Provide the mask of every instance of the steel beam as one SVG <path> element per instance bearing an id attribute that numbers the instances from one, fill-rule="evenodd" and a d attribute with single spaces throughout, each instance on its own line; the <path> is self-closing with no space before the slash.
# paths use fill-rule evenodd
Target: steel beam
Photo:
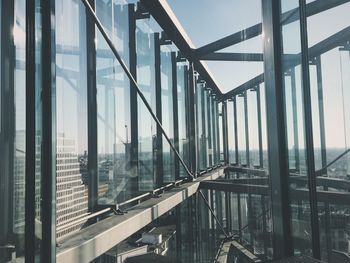
<path id="1" fill-rule="evenodd" d="M 350 27 L 346 27 L 333 35 L 321 41 L 308 49 L 309 57 L 316 57 L 339 46 L 344 44 L 348 40 L 350 36 Z M 237 87 L 222 95 L 222 99 L 224 100 L 232 98 L 234 95 L 239 94 L 246 90 L 258 85 L 264 82 L 264 73 L 262 73 L 244 83 Z M 292 69 L 300 64 L 300 59 L 301 53 L 292 56 L 288 55 L 283 55 L 283 58 L 287 64 L 283 65 L 285 70 Z"/>
<path id="2" fill-rule="evenodd" d="M 57 251 L 56 262 L 77 262 L 89 262 L 106 252 L 128 237 L 175 207 L 197 192 L 202 181 L 209 180 L 213 180 L 223 175 L 224 169 L 220 168 L 202 177 L 195 181 L 184 184 L 165 193 L 159 198 L 150 199 L 130 209 L 127 214 L 111 216 L 81 230 L 77 233 L 70 236 L 70 238 L 63 241 Z"/>
<path id="3" fill-rule="evenodd" d="M 214 53 L 206 54 L 202 56 L 199 57 L 200 60 L 205 60 L 224 61 L 242 61 L 259 62 L 263 62 L 263 54 L 261 53 L 238 53 L 220 52 L 216 52 Z"/>
<path id="4" fill-rule="evenodd" d="M 194 46 L 169 6 L 165 0 L 141 0 L 141 2 L 151 14 L 166 33 L 169 39 L 171 39 L 176 46 L 181 50 L 181 54 L 186 58 L 193 63 L 196 69 L 200 74 L 212 88 L 215 93 L 220 97 L 222 93 L 215 80 L 211 73 L 208 70 L 205 65 L 200 62 L 193 54 Z"/>
<path id="5" fill-rule="evenodd" d="M 196 55 L 201 58 L 203 56 L 211 53 L 225 48 L 235 44 L 239 43 L 257 36 L 261 34 L 262 30 L 262 24 L 260 23 L 255 25 L 238 32 L 235 33 L 223 38 L 201 47 L 195 50 Z"/>
<path id="6" fill-rule="evenodd" d="M 255 37 L 259 36 L 262 32 L 262 22 L 240 31 L 201 47 L 195 50 L 195 54 L 199 57 L 206 55 L 225 48 L 242 42 Z M 311 16 L 343 4 L 349 2 L 349 0 L 333 0 L 329 1 L 317 0 L 306 5 L 306 15 Z M 286 12 L 281 15 L 281 24 L 284 25 L 297 21 L 299 19 L 298 8 L 296 8 Z"/>

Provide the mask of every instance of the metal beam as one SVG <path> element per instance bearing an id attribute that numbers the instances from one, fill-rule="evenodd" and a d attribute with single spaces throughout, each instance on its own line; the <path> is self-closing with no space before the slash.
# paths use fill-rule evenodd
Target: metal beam
<path id="1" fill-rule="evenodd" d="M 202 56 L 225 48 L 235 44 L 239 43 L 257 36 L 261 34 L 262 32 L 262 24 L 260 23 L 255 25 L 238 32 L 235 33 L 223 38 L 201 47 L 195 50 L 195 52 L 198 57 L 202 57 Z"/>
<path id="2" fill-rule="evenodd" d="M 267 196 L 269 193 L 269 189 L 267 185 L 262 185 L 242 184 L 238 184 L 229 182 L 215 181 L 202 181 L 200 185 L 200 189 L 203 189 L 221 191 L 228 192 L 245 194 L 262 195 L 263 195 Z"/>
<path id="3" fill-rule="evenodd" d="M 261 53 L 237 53 L 221 52 L 219 52 L 214 53 L 206 54 L 204 55 L 199 57 L 200 60 L 205 60 L 224 61 L 244 61 L 259 62 L 263 62 L 263 54 Z"/>
<path id="4" fill-rule="evenodd" d="M 172 209 L 197 192 L 202 181 L 209 180 L 213 180 L 223 175 L 224 169 L 220 168 L 195 181 L 184 184 L 165 193 L 159 198 L 150 199 L 130 209 L 127 214 L 111 216 L 72 235 L 61 243 L 57 250 L 56 262 L 60 263 L 71 262 L 89 262 L 101 255 L 131 235 Z"/>
<path id="5" fill-rule="evenodd" d="M 350 36 L 350 26 L 349 26 L 329 37 L 321 41 L 313 46 L 309 48 L 308 52 L 310 58 L 316 57 L 339 46 L 344 44 L 348 40 Z M 258 85 L 264 82 L 264 73 L 262 73 L 253 78 L 239 86 L 235 88 L 224 94 L 223 93 L 222 99 L 224 100 L 232 98 L 234 95 L 242 93 L 246 90 Z M 301 53 L 294 55 L 284 54 L 283 58 L 285 61 L 284 67 L 285 71 L 293 68 L 300 64 L 300 59 Z"/>
<path id="6" fill-rule="evenodd" d="M 225 48 L 242 42 L 258 36 L 262 33 L 262 23 L 260 23 L 237 32 L 225 37 L 206 45 L 199 48 L 195 50 L 195 54 L 199 57 L 206 55 Z M 306 15 L 311 16 L 317 14 L 345 3 L 349 2 L 349 0 L 331 0 L 329 1 L 317 0 L 306 5 Z M 298 8 L 296 8 L 286 12 L 281 15 L 281 24 L 284 25 L 294 22 L 299 19 Z"/>
<path id="7" fill-rule="evenodd" d="M 166 33 L 167 35 L 179 49 L 182 55 L 188 59 L 189 61 L 193 62 L 196 69 L 201 76 L 219 97 L 223 94 L 222 93 L 212 75 L 208 70 L 205 65 L 200 62 L 193 54 L 194 46 L 169 6 L 165 0 L 141 0 L 141 2 L 147 9 L 155 19 L 160 26 Z"/>

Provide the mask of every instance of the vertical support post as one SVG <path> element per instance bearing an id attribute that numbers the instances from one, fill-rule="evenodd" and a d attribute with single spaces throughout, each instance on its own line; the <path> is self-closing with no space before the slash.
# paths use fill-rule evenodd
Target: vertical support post
<path id="1" fill-rule="evenodd" d="M 156 108 L 156 115 L 159 121 L 162 123 L 162 101 L 161 78 L 161 65 L 160 42 L 160 37 L 159 33 L 154 33 L 154 41 L 155 63 L 155 86 Z M 162 132 L 159 126 L 157 124 L 156 151 L 156 188 L 163 186 L 163 147 Z"/>
<path id="2" fill-rule="evenodd" d="M 249 141 L 249 121 L 248 110 L 247 93 L 249 91 L 245 91 L 243 95 L 244 97 L 244 106 L 245 124 L 245 129 L 246 153 L 246 164 L 249 169 L 250 166 L 250 158 Z"/>
<path id="3" fill-rule="evenodd" d="M 298 121 L 297 108 L 296 89 L 295 72 L 295 68 L 292 68 L 290 73 L 291 81 L 291 88 L 292 104 L 293 124 L 294 145 L 294 149 L 295 163 L 296 171 L 300 172 L 300 165 L 299 148 Z"/>
<path id="4" fill-rule="evenodd" d="M 0 210 L 2 214 L 0 217 L 0 245 L 6 245 L 10 242 L 14 241 L 12 237 L 13 222 L 13 199 L 14 195 L 13 186 L 14 147 L 15 133 L 15 116 L 14 93 L 15 50 L 13 33 L 14 23 L 14 1 L 1 1 L 1 65 L 0 108 L 0 165 L 2 173 L 0 177 Z"/>
<path id="5" fill-rule="evenodd" d="M 42 105 L 44 110 L 42 114 L 42 140 L 41 163 L 41 172 L 44 176 L 42 178 L 42 233 L 41 262 L 55 262 L 56 256 L 56 83 L 55 61 L 55 1 L 53 0 L 41 0 L 42 22 L 42 55 L 41 59 L 42 71 Z"/>
<path id="6" fill-rule="evenodd" d="M 205 98 L 207 102 L 207 110 L 206 108 L 207 122 L 208 131 L 207 138 L 208 138 L 207 143 L 207 157 L 208 155 L 207 161 L 208 159 L 207 167 L 211 167 L 212 165 L 212 128 L 211 109 L 211 97 L 209 92 L 207 92 L 207 98 Z"/>
<path id="7" fill-rule="evenodd" d="M 324 111 L 323 90 L 322 74 L 321 57 L 319 56 L 315 58 L 315 59 L 317 79 L 318 91 L 319 116 L 320 128 L 321 149 L 321 153 L 322 167 L 324 167 L 327 165 L 327 161 L 326 140 L 325 132 Z"/>
<path id="8" fill-rule="evenodd" d="M 234 119 L 234 123 L 235 143 L 235 153 L 236 165 L 240 164 L 239 163 L 239 157 L 238 138 L 238 132 L 237 113 L 237 97 L 236 94 L 233 98 L 233 103 Z M 237 194 L 237 210 L 238 222 L 239 238 L 243 237 L 242 236 L 242 232 L 241 230 L 242 228 L 241 209 L 241 201 L 240 194 Z M 239 174 L 237 172 L 237 178 L 239 178 Z"/>
<path id="9" fill-rule="evenodd" d="M 312 245 L 313 257 L 320 260 L 320 245 L 319 228 L 317 200 L 316 181 L 313 138 L 312 115 L 312 111 L 310 87 L 309 65 L 308 46 L 307 25 L 306 4 L 306 0 L 299 0 L 300 24 L 301 43 L 302 59 L 302 72 L 304 116 L 305 137 L 306 149 L 306 162 L 308 178 L 309 196 L 310 204 L 312 239 Z"/>
<path id="10" fill-rule="evenodd" d="M 261 200 L 262 214 L 263 230 L 263 236 L 264 248 L 264 252 L 265 258 L 267 255 L 267 244 L 268 240 L 266 228 L 266 212 L 265 201 L 265 197 L 263 196 L 261 196 Z"/>
<path id="11" fill-rule="evenodd" d="M 256 87 L 257 108 L 257 113 L 258 131 L 259 149 L 259 164 L 260 168 L 262 168 L 264 167 L 263 160 L 263 148 L 262 133 L 261 108 L 261 101 L 260 90 L 262 87 L 261 85 Z"/>
<path id="12" fill-rule="evenodd" d="M 177 61 L 176 54 L 175 52 L 171 52 L 171 56 L 172 84 L 172 91 L 173 113 L 173 117 L 174 139 L 174 145 L 177 151 L 178 153 L 179 151 L 179 123 L 178 119 L 179 114 L 178 109 L 178 99 L 177 78 Z M 175 180 L 179 180 L 180 179 L 179 168 L 179 161 L 175 154 L 174 155 L 174 159 L 173 157 L 174 162 Z"/>
<path id="13" fill-rule="evenodd" d="M 98 160 L 97 134 L 98 130 L 97 125 L 97 107 L 96 96 L 97 92 L 96 87 L 96 60 L 95 29 L 95 25 L 88 11 L 86 9 L 86 39 L 87 61 L 87 83 L 88 115 L 88 176 L 89 180 L 88 185 L 88 206 L 90 212 L 94 212 L 98 203 Z M 95 1 L 93 0 L 88 1 L 92 7 L 95 8 Z"/>
<path id="14" fill-rule="evenodd" d="M 201 166 L 200 170 L 201 170 L 205 170 L 207 167 L 207 138 L 206 127 L 205 116 L 206 112 L 205 111 L 206 99 L 205 94 L 206 96 L 205 87 L 206 84 L 204 84 L 202 89 L 201 87 L 200 91 L 198 91 L 202 94 L 200 96 L 201 102 L 200 102 L 202 106 L 201 108 L 202 128 L 202 137 L 200 137 L 201 148 L 200 155 L 201 160 L 203 163 L 203 169 L 202 168 Z"/>
<path id="15" fill-rule="evenodd" d="M 233 101 L 233 105 L 234 119 L 234 123 L 235 145 L 235 160 L 237 166 L 239 163 L 239 157 L 238 138 L 238 134 L 237 117 L 237 98 L 238 97 L 234 96 Z"/>
<path id="16" fill-rule="evenodd" d="M 36 160 L 36 129 L 35 125 L 36 121 L 36 113 L 35 100 L 36 94 L 35 67 L 36 63 L 35 58 L 35 0 L 28 0 L 26 3 L 26 53 L 25 57 L 26 67 L 26 124 L 25 167 L 25 244 L 25 260 L 28 262 L 34 262 L 35 258 L 35 238 L 35 209 L 36 205 L 35 196 L 35 190 L 36 186 L 35 182 Z"/>
<path id="17" fill-rule="evenodd" d="M 227 116 L 227 103 L 228 102 L 224 101 L 222 103 L 222 122 L 223 130 L 222 134 L 223 138 L 223 142 L 224 162 L 226 165 L 229 164 L 228 144 L 228 137 Z"/>
<path id="18" fill-rule="evenodd" d="M 133 87 L 134 83 L 130 82 L 130 132 L 131 136 L 130 149 L 130 163 L 131 169 L 133 176 L 130 183 L 131 183 L 130 191 L 133 193 L 138 191 L 138 143 L 138 97 L 137 92 L 135 87 Z M 137 80 L 137 66 L 136 43 L 136 25 L 135 8 L 134 4 L 128 4 L 129 38 L 129 69 L 131 73 L 135 80 Z"/>
<path id="19" fill-rule="evenodd" d="M 182 71 L 183 69 L 184 76 L 183 74 L 184 80 L 183 78 L 184 84 L 184 90 L 183 90 L 185 97 L 185 120 L 182 121 L 185 123 L 186 143 L 183 145 L 184 149 L 184 160 L 186 161 L 187 165 L 191 165 L 190 159 L 190 125 L 189 106 L 189 70 L 187 65 L 184 65 Z M 181 142 L 179 141 L 179 143 L 183 143 Z"/>
<path id="20" fill-rule="evenodd" d="M 280 7 L 280 1 L 270 0 L 262 0 L 263 31 L 265 35 L 264 48 L 264 68 L 265 76 L 267 119 L 270 180 L 271 204 L 273 224 L 273 237 L 274 259 L 279 259 L 293 255 L 293 250 L 291 236 L 289 192 L 288 181 L 288 166 L 287 141 L 285 127 L 285 119 L 284 98 L 282 78 L 281 36 L 280 17 L 281 8 Z"/>
<path id="21" fill-rule="evenodd" d="M 321 157 L 322 167 L 325 167 L 327 164 L 327 155 L 326 146 L 325 131 L 324 114 L 323 91 L 322 72 L 321 57 L 319 56 L 315 58 L 318 90 L 318 97 L 319 119 L 320 130 L 321 148 Z M 330 223 L 330 212 L 329 203 L 324 203 L 325 209 L 325 221 L 326 243 L 327 249 L 328 259 L 329 261 L 331 256 L 332 250 L 332 239 Z M 328 187 L 324 185 L 324 190 L 327 191 Z M 324 172 L 327 174 L 327 171 Z"/>
<path id="22" fill-rule="evenodd" d="M 195 92 L 196 82 L 194 74 L 194 67 L 192 62 L 190 62 L 189 65 L 188 75 L 189 79 L 188 95 L 189 101 L 189 122 L 190 138 L 189 136 L 190 151 L 191 173 L 195 175 L 197 175 L 197 158 L 198 158 L 197 154 L 197 150 L 196 131 L 196 122 L 195 106 L 196 108 L 195 101 Z"/>
<path id="23" fill-rule="evenodd" d="M 244 101 L 244 105 L 245 125 L 245 129 L 246 149 L 246 164 L 249 169 L 250 166 L 250 159 L 249 138 L 249 124 L 248 107 L 248 103 L 247 99 L 248 93 L 247 95 L 248 91 L 247 89 L 243 94 Z M 255 220 L 254 215 L 252 209 L 252 200 L 251 195 L 252 194 L 248 193 L 248 201 L 247 199 L 248 207 L 248 226 L 250 237 L 250 243 L 253 247 L 254 237 L 254 232 L 253 225 Z M 248 173 L 248 177 L 251 177 L 250 173 L 249 175 Z"/>

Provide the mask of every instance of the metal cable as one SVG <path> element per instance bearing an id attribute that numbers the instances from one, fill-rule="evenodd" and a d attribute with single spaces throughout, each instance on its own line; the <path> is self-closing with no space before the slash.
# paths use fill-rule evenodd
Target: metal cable
<path id="1" fill-rule="evenodd" d="M 163 135 L 164 136 L 185 170 L 190 177 L 195 178 L 193 174 L 190 171 L 166 133 L 161 123 L 154 113 L 151 107 L 147 101 L 140 88 L 138 84 L 131 73 L 116 49 L 114 45 L 108 36 L 102 24 L 99 20 L 95 12 L 87 0 L 81 0 L 91 15 L 96 25 L 116 58 L 126 74 L 133 85 L 130 85 L 135 88 L 138 94 L 144 103 L 152 117 L 159 127 Z"/>
<path id="2" fill-rule="evenodd" d="M 81 0 L 89 12 L 93 19 L 97 27 L 107 43 L 116 58 L 126 74 L 133 85 L 130 85 L 135 88 L 138 94 L 142 100 L 152 117 L 159 127 L 163 135 L 166 139 L 172 149 L 188 175 L 195 180 L 195 177 L 190 171 L 166 133 L 161 123 L 156 116 L 153 111 L 147 100 L 143 94 L 137 82 L 120 56 L 114 45 L 108 36 L 102 24 L 99 20 L 95 12 L 87 0 Z M 208 208 L 220 227 L 227 239 L 230 236 L 228 235 L 213 211 L 208 202 L 201 191 L 199 191 Z"/>
<path id="3" fill-rule="evenodd" d="M 227 238 L 231 237 L 229 236 L 224 228 L 215 214 L 208 201 L 205 197 L 201 190 L 199 190 L 200 196 L 202 197 L 204 201 L 211 213 L 214 217 L 217 223 L 221 229 L 226 238 Z"/>

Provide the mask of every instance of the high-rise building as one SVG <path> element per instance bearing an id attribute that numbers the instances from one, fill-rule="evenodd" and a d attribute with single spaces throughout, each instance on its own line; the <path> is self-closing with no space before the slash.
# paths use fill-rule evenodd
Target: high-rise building
<path id="1" fill-rule="evenodd" d="M 81 166 L 76 148 L 76 142 L 74 139 L 68 138 L 63 135 L 57 138 L 57 148 L 56 171 L 57 176 L 56 179 L 56 209 L 57 233 L 56 231 L 57 239 L 59 240 L 72 233 L 80 229 L 87 222 L 81 219 L 88 214 L 88 194 L 87 185 L 83 184 Z"/>

